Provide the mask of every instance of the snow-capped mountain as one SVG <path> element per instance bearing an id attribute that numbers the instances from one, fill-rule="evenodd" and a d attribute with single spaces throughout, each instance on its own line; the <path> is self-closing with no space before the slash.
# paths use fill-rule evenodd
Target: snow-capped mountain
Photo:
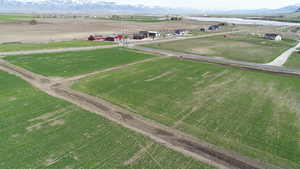
<path id="1" fill-rule="evenodd" d="M 220 10 L 216 11 L 180 8 L 151 7 L 146 6 L 142 5 L 123 5 L 112 2 L 95 0 L 42 0 L 38 1 L 34 0 L 0 0 L 0 12 L 47 12 L 68 13 L 72 12 L 85 13 L 125 13 L 164 14 L 168 14 L 172 13 L 177 14 L 195 14 L 204 13 L 209 14 L 213 13 L 226 14 L 273 14 L 290 13 L 295 12 L 300 9 L 300 4 L 292 5 L 277 9 L 268 9 L 246 10 L 238 10 L 224 11 Z"/>
<path id="2" fill-rule="evenodd" d="M 0 12 L 59 12 L 79 12 L 86 13 L 84 12 L 101 13 L 160 13 L 190 13 L 188 12 L 195 13 L 199 13 L 199 10 L 191 9 L 180 9 L 180 10 L 172 8 L 156 7 L 149 7 L 142 5 L 125 5 L 117 4 L 113 2 L 100 1 L 92 0 L 52 0 L 34 1 L 26 0 L 28 1 L 20 0 L 0 0 Z"/>

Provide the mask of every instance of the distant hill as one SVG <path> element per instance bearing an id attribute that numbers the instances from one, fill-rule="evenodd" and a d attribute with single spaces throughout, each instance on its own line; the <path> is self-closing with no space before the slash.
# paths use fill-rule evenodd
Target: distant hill
<path id="1" fill-rule="evenodd" d="M 292 5 L 276 9 L 264 9 L 248 10 L 239 10 L 223 11 L 217 11 L 211 13 L 216 13 L 233 14 L 278 14 L 293 13 L 297 11 L 300 11 L 300 4 L 295 4 L 297 5 Z"/>
<path id="2" fill-rule="evenodd" d="M 154 7 L 150 7 L 142 5 L 122 5 L 112 2 L 84 0 L 45 0 L 41 1 L 21 0 L 0 0 L 0 12 L 44 12 L 67 13 L 73 12 L 84 13 L 124 13 L 163 14 L 214 14 L 275 14 L 290 13 L 295 12 L 300 10 L 300 4 L 288 6 L 282 8 L 276 9 L 269 9 L 247 10 L 232 10 L 228 11 L 222 10 L 202 10 L 182 8 L 176 8 Z"/>
<path id="3" fill-rule="evenodd" d="M 171 8 L 155 7 L 149 7 L 142 5 L 122 5 L 111 2 L 78 1 L 66 0 L 51 0 L 37 1 L 39 2 L 29 0 L 25 1 L 19 0 L 0 0 L 0 11 L 5 12 L 50 12 L 67 13 L 71 12 L 86 13 L 143 13 L 147 14 L 148 13 L 162 14 L 175 13 L 201 13 L 200 10 L 180 8 L 180 9 Z"/>

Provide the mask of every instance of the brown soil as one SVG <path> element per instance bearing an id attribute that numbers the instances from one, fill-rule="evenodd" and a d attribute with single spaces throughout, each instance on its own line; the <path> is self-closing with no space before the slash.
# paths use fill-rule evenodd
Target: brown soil
<path id="1" fill-rule="evenodd" d="M 149 23 L 145 22 L 134 22 L 105 20 L 91 19 L 38 19 L 38 25 L 30 25 L 27 21 L 11 22 L 0 22 L 0 44 L 6 42 L 42 42 L 57 41 L 79 39 L 86 39 L 89 35 L 94 33 L 99 34 L 128 33 L 134 33 L 138 31 L 145 30 L 151 30 L 162 31 L 180 29 L 198 29 L 201 27 L 213 24 L 209 22 L 202 22 L 187 20 L 180 22 L 153 22 Z"/>

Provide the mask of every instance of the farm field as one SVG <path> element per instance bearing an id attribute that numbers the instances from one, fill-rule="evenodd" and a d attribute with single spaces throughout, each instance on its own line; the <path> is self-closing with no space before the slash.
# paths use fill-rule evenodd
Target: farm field
<path id="1" fill-rule="evenodd" d="M 75 38 L 80 39 L 87 39 L 90 34 L 106 35 L 120 33 L 124 31 L 124 28 L 126 28 L 126 33 L 131 34 L 135 33 L 140 30 L 164 30 L 167 28 L 171 30 L 182 29 L 197 29 L 201 27 L 207 27 L 215 22 L 201 22 L 190 20 L 183 20 L 180 24 L 177 22 L 143 22 L 121 21 L 124 26 L 120 26 L 120 21 L 115 20 L 101 19 L 90 19 L 78 18 L 74 19 L 68 18 L 36 18 L 38 24 L 34 25 L 30 25 L 28 21 L 24 22 L 25 21 L 12 22 L 8 23 L 4 22 L 0 22 L 1 34 L 0 43 L 12 42 L 16 42 L 20 41 L 24 43 L 37 43 L 53 41 L 69 41 Z"/>
<path id="2" fill-rule="evenodd" d="M 32 19 L 34 17 L 27 15 L 8 15 L 8 14 L 6 15 L 0 14 L 0 21 L 5 21 L 3 22 L 12 21 L 19 21 Z"/>
<path id="3" fill-rule="evenodd" d="M 77 47 L 83 47 L 96 46 L 109 45 L 113 45 L 113 43 L 107 42 L 92 41 L 82 40 L 75 40 L 71 41 L 56 42 L 42 43 L 33 43 L 15 44 L 1 44 L 0 47 L 0 52 L 5 52 L 22 51 L 31 50 L 50 49 L 66 48 Z"/>
<path id="4" fill-rule="evenodd" d="M 33 72 L 47 76 L 62 77 L 68 77 L 76 75 L 84 74 L 104 69 L 111 67 L 129 63 L 153 57 L 153 55 L 146 54 L 137 52 L 136 51 L 122 48 L 111 48 L 107 49 L 100 49 L 88 51 L 63 52 L 61 53 L 37 54 L 25 55 L 10 56 L 3 58 L 16 65 L 20 66 Z"/>
<path id="5" fill-rule="evenodd" d="M 173 58 L 143 63 L 119 70 L 102 73 L 83 79 L 74 84 L 71 88 L 105 99 L 122 106 L 151 119 L 181 130 L 205 140 L 213 144 L 237 151 L 245 155 L 289 168 L 300 168 L 300 127 L 299 123 L 300 111 L 300 79 L 296 78 L 246 71 L 225 67 L 179 60 Z"/>
<path id="6" fill-rule="evenodd" d="M 0 88 L 2 92 L 0 94 L 0 122 L 1 130 L 0 153 L 1 159 L 0 168 L 12 168 L 16 169 L 31 168 L 99 168 L 126 169 L 157 168 L 172 169 L 176 168 L 187 169 L 211 169 L 214 168 L 206 165 L 156 144 L 149 139 L 133 132 L 114 123 L 110 122 L 95 114 L 83 110 L 62 100 L 56 99 L 32 87 L 22 80 L 12 75 L 0 71 Z M 148 147 L 145 152 L 135 156 L 144 147 Z"/>
<path id="7" fill-rule="evenodd" d="M 235 60 L 252 62 L 259 63 L 266 63 L 271 61 L 277 57 L 286 50 L 292 47 L 297 43 L 293 40 L 285 40 L 278 42 L 251 35 L 241 34 L 235 34 L 225 38 L 222 36 L 217 36 L 195 39 L 191 39 L 179 41 L 160 43 L 145 45 L 147 47 L 169 50 L 180 52 L 190 53 L 197 54 L 205 56 L 209 56 L 222 57 Z"/>
<path id="8" fill-rule="evenodd" d="M 300 53 L 296 52 L 294 53 L 290 56 L 288 60 L 284 65 L 284 66 L 293 68 L 300 69 Z"/>

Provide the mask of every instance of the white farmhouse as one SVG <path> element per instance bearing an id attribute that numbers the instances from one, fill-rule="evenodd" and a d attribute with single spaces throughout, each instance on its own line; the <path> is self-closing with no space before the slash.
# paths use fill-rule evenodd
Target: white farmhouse
<path id="1" fill-rule="evenodd" d="M 266 35 L 265 33 L 265 38 L 278 41 L 281 41 L 282 39 L 281 35 L 273 33 L 267 33 Z"/>

